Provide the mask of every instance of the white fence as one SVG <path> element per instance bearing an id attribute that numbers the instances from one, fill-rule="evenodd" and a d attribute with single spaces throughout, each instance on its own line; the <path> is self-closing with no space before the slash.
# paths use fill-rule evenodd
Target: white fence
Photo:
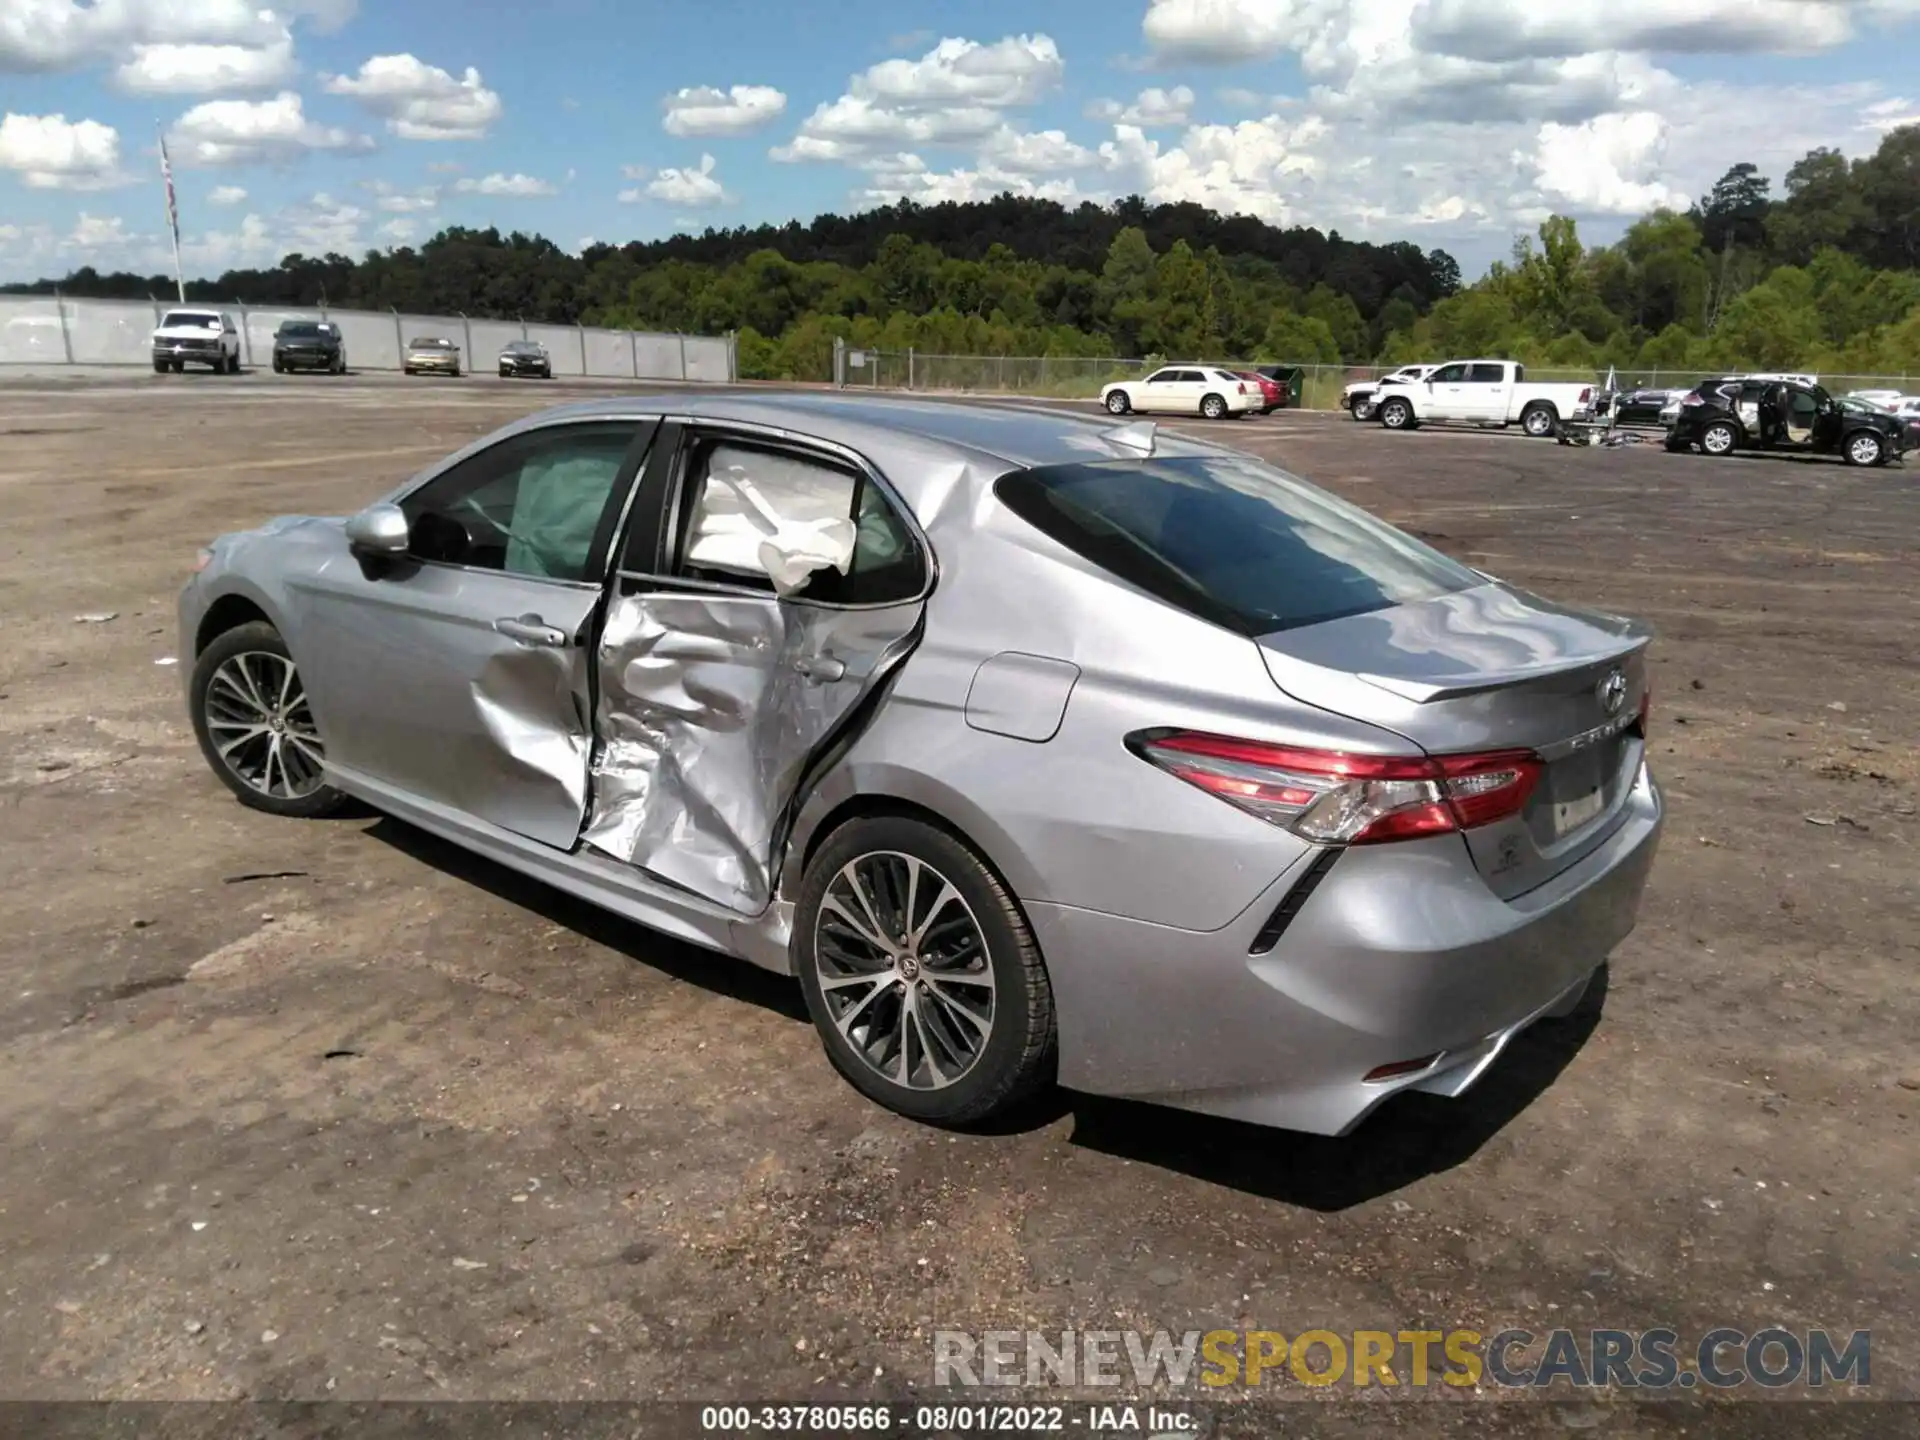
<path id="1" fill-rule="evenodd" d="M 242 366 L 268 365 L 275 332 L 284 320 L 327 320 L 340 328 L 351 370 L 399 370 L 403 348 L 417 338 L 438 337 L 461 346 L 463 369 L 491 370 L 501 347 L 512 340 L 534 340 L 547 346 L 555 376 L 649 380 L 734 381 L 736 374 L 734 337 L 677 335 L 522 322 L 345 310 L 329 307 L 287 309 L 191 301 L 192 308 L 219 309 L 232 317 L 240 332 Z M 150 333 L 173 304 L 159 301 L 123 301 L 0 295 L 0 364 L 150 365 Z"/>

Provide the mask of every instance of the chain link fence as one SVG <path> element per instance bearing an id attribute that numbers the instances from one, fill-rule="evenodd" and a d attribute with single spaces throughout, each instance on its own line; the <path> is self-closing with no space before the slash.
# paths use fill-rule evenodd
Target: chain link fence
<path id="1" fill-rule="evenodd" d="M 738 376 L 735 336 L 694 336 L 446 316 L 345 310 L 324 306 L 304 310 L 191 301 L 186 307 L 161 301 L 117 301 L 34 296 L 0 296 L 0 364 L 146 366 L 151 363 L 150 336 L 168 310 L 180 308 L 219 310 L 232 317 L 239 334 L 243 367 L 270 364 L 275 331 L 286 320 L 324 320 L 339 327 L 351 369 L 361 371 L 399 370 L 404 348 L 418 338 L 445 338 L 461 348 L 463 370 L 492 370 L 501 347 L 513 340 L 533 340 L 546 346 L 556 377 L 732 382 Z"/>
<path id="2" fill-rule="evenodd" d="M 846 345 L 836 352 L 835 384 L 845 389 L 907 390 L 1091 399 L 1108 383 L 1141 378 L 1168 362 L 1161 359 L 953 355 L 867 349 Z M 1338 411 L 1345 386 L 1360 381 L 1377 380 L 1399 366 L 1293 365 L 1302 372 L 1300 409 Z M 1834 395 L 1876 390 L 1920 394 L 1920 377 L 1905 375 L 1827 374 L 1816 378 Z M 1714 373 L 1707 370 L 1647 370 L 1615 371 L 1621 389 L 1689 389 Z M 1590 369 L 1527 366 L 1528 379 L 1545 383 L 1604 384 L 1605 372 Z M 1234 360 L 1208 363 L 1239 371 L 1272 362 Z"/>

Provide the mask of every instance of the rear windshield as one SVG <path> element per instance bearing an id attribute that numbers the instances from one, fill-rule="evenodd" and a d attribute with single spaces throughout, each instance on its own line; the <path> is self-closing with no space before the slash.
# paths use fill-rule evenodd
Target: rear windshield
<path id="1" fill-rule="evenodd" d="M 996 494 L 1014 513 L 1069 549 L 1121 579 L 1194 616 L 1252 637 L 1425 600 L 1485 583 L 1476 573 L 1343 501 L 1250 458 L 1201 456 L 1080 463 L 1013 472 L 996 481 Z"/>
<path id="2" fill-rule="evenodd" d="M 411 348 L 420 349 L 440 349 L 451 348 L 451 342 L 443 339 L 426 338 L 428 339 L 417 339 L 411 342 Z"/>
<path id="3" fill-rule="evenodd" d="M 196 327 L 219 326 L 220 320 L 218 313 L 183 311 L 175 311 L 166 313 L 161 328 L 178 327 Z"/>

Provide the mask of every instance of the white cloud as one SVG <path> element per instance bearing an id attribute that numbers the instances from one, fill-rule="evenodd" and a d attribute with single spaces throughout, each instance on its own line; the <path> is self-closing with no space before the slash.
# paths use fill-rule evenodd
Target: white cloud
<path id="1" fill-rule="evenodd" d="M 383 223 L 376 232 L 383 238 L 396 243 L 404 243 L 412 239 L 417 232 L 416 222 L 402 218 L 396 218 Z"/>
<path id="2" fill-rule="evenodd" d="M 968 144 L 994 134 L 1004 122 L 1004 111 L 1037 103 L 1059 85 L 1065 68 L 1054 40 L 1045 35 L 1022 35 L 987 44 L 956 38 L 944 39 L 918 60 L 888 59 L 852 77 L 846 94 L 817 106 L 791 142 L 770 152 L 781 161 L 847 161 L 898 151 L 904 146 Z"/>
<path id="3" fill-rule="evenodd" d="M 1095 119 L 1147 128 L 1154 128 L 1183 125 L 1188 122 L 1196 97 L 1191 88 L 1184 86 L 1174 86 L 1171 90 L 1154 87 L 1143 90 L 1131 105 L 1112 100 L 1096 101 L 1087 108 L 1088 117 Z"/>
<path id="4" fill-rule="evenodd" d="M 355 76 L 330 76 L 325 83 L 328 92 L 357 98 L 368 110 L 385 119 L 389 130 L 399 138 L 414 140 L 462 140 L 483 138 L 504 110 L 499 95 L 485 86 L 479 71 L 469 66 L 460 78 L 405 53 L 372 57 L 364 62 Z"/>
<path id="5" fill-rule="evenodd" d="M 512 197 L 521 198 L 553 196 L 559 192 L 551 182 L 521 173 L 507 174 L 496 172 L 479 179 L 463 178 L 454 185 L 457 192 L 494 197 Z"/>
<path id="6" fill-rule="evenodd" d="M 294 74 L 292 26 L 299 23 L 321 31 L 337 28 L 355 13 L 353 0 L 279 0 L 267 9 L 254 0 L 9 0 L 0 7 L 0 73 L 60 71 L 116 63 L 114 78 L 119 87 L 138 93 L 215 93 L 226 90 L 264 88 L 284 83 Z"/>
<path id="7" fill-rule="evenodd" d="M 184 113 L 168 131 L 169 150 L 176 163 L 188 166 L 213 167 L 261 163 L 285 163 L 311 152 L 363 152 L 374 147 L 370 137 L 308 121 L 299 94 L 285 90 L 272 99 L 263 101 L 223 100 L 205 102 Z"/>
<path id="8" fill-rule="evenodd" d="M 731 198 L 714 174 L 716 163 L 713 156 L 703 154 L 697 168 L 661 168 L 645 187 L 620 191 L 618 199 L 631 204 L 643 200 L 654 200 L 685 207 L 702 208 L 727 203 Z"/>
<path id="9" fill-rule="evenodd" d="M 642 181 L 651 177 L 653 172 L 650 167 L 643 165 L 626 165 L 621 168 L 623 177 L 630 180 Z"/>
<path id="10" fill-rule="evenodd" d="M 1647 110 L 1624 114 L 1608 114 L 1574 127 L 1550 122 L 1542 124 L 1531 158 L 1537 187 L 1585 213 L 1635 216 L 1657 207 L 1684 208 L 1690 197 L 1655 178 L 1662 168 L 1668 127 L 1661 116 Z"/>
<path id="11" fill-rule="evenodd" d="M 261 46 L 185 44 L 138 45 L 130 58 L 116 70 L 114 78 L 120 88 L 137 94 L 206 94 L 271 88 L 288 82 L 296 72 L 291 31 L 282 29 L 278 38 Z"/>
<path id="12" fill-rule="evenodd" d="M 16 171 L 27 186 L 39 189 L 99 190 L 128 182 L 120 168 L 119 136 L 113 127 L 87 119 L 69 123 L 63 114 L 37 116 L 9 113 L 0 118 L 0 170 Z"/>
<path id="13" fill-rule="evenodd" d="M 207 197 L 209 204 L 223 207 L 239 204 L 246 200 L 248 193 L 243 187 L 223 185 L 212 188 Z"/>
<path id="14" fill-rule="evenodd" d="M 1307 10 L 1328 8 L 1321 0 L 1151 0 L 1142 28 L 1148 43 L 1158 56 L 1202 62 L 1229 63 L 1269 58 L 1288 46 Z"/>
<path id="15" fill-rule="evenodd" d="M 91 252 L 120 249 L 132 243 L 136 237 L 129 234 L 123 218 L 116 216 L 96 216 L 84 211 L 79 216 L 74 228 L 59 244 L 63 251 Z"/>
<path id="16" fill-rule="evenodd" d="M 1004 193 L 1053 200 L 1067 205 L 1092 196 L 1082 193 L 1071 176 L 1038 181 L 1033 175 L 1004 168 L 984 161 L 971 168 L 961 167 L 946 171 L 934 171 L 917 154 L 903 153 L 872 158 L 862 164 L 869 180 L 854 197 L 865 204 L 892 204 L 905 199 L 924 204 L 957 203 L 985 200 Z"/>
<path id="17" fill-rule="evenodd" d="M 765 126 L 784 112 L 789 98 L 777 88 L 760 85 L 735 85 L 725 92 L 709 87 L 684 88 L 663 100 L 663 128 L 670 134 L 683 137 L 744 135 Z"/>
<path id="18" fill-rule="evenodd" d="M 1585 55 L 1596 51 L 1809 53 L 1844 43 L 1856 34 L 1856 19 L 1871 7 L 1840 0 L 1696 0 L 1681 5 L 1665 0 L 1613 0 L 1604 7 L 1552 6 L 1529 0 L 1431 0 L 1415 13 L 1415 36 L 1423 48 L 1490 61 Z"/>
<path id="19" fill-rule="evenodd" d="M 978 152 L 981 163 L 987 167 L 1015 174 L 1036 174 L 1071 171 L 1091 167 L 1099 162 L 1095 153 L 1071 140 L 1060 130 L 1021 133 L 1004 124 L 981 143 Z"/>
<path id="20" fill-rule="evenodd" d="M 362 181 L 362 188 L 373 194 L 375 209 L 392 214 L 408 214 L 429 211 L 438 206 L 440 191 L 438 186 L 427 186 L 409 190 L 400 187 L 387 180 Z"/>
<path id="21" fill-rule="evenodd" d="M 1099 147 L 1104 164 L 1157 202 L 1198 202 L 1226 214 L 1251 214 L 1276 224 L 1300 223 L 1288 194 L 1322 173 L 1324 162 L 1316 149 L 1326 136 L 1326 124 L 1315 116 L 1292 122 L 1276 116 L 1232 125 L 1206 125 L 1189 128 L 1179 146 L 1164 150 L 1137 126 L 1115 126 L 1115 139 Z"/>

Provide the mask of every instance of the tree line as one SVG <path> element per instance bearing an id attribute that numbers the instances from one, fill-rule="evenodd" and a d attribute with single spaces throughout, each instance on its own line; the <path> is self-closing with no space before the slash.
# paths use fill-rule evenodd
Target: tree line
<path id="1" fill-rule="evenodd" d="M 1737 366 L 1896 374 L 1920 371 L 1920 126 L 1890 130 L 1874 155 L 1858 159 L 1815 149 L 1787 171 L 1780 196 L 1753 164 L 1737 164 L 1689 210 L 1652 212 L 1610 247 L 1583 246 L 1573 219 L 1553 215 L 1471 287 L 1450 255 L 1403 242 L 1382 245 L 1136 198 L 1074 207 L 1010 196 L 973 204 L 897 205 L 851 215 L 567 251 L 538 235 L 450 227 L 422 244 L 363 255 L 288 256 L 278 265 L 189 283 L 190 298 L 271 306 L 365 308 L 703 333 L 738 332 L 741 373 L 766 378 L 821 378 L 837 337 L 859 347 L 952 354 L 1099 357 L 1187 356 L 1356 365 L 1483 354 L 1571 368 L 1706 369 Z M 7 291 L 107 297 L 166 295 L 167 279 L 87 270 Z"/>

